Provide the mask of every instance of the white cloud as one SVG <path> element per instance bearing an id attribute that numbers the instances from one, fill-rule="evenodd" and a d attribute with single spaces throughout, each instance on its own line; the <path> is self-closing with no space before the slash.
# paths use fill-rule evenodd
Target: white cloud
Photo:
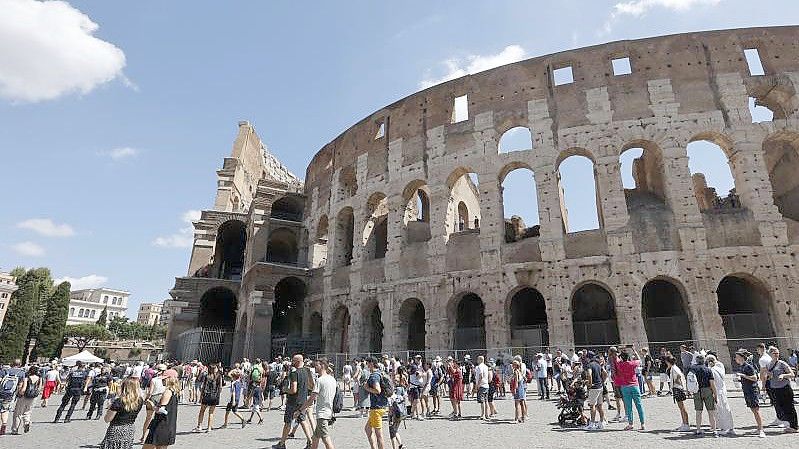
<path id="1" fill-rule="evenodd" d="M 158 237 L 151 243 L 155 246 L 165 248 L 187 248 L 193 246 L 193 236 L 194 230 L 192 222 L 200 219 L 201 213 L 199 210 L 188 210 L 182 215 L 181 219 L 186 225 L 173 234 Z"/>
<path id="2" fill-rule="evenodd" d="M 102 156 L 106 156 L 110 158 L 115 161 L 118 161 L 123 159 L 135 157 L 139 154 L 139 150 L 135 148 L 127 147 L 112 148 L 114 149 L 100 151 L 98 154 Z"/>
<path id="3" fill-rule="evenodd" d="M 465 58 L 460 59 L 456 58 L 449 59 L 443 62 L 447 69 L 447 73 L 443 76 L 439 78 L 430 78 L 422 80 L 419 85 L 422 89 L 470 74 L 476 73 L 494 68 L 503 65 L 519 61 L 526 57 L 526 52 L 524 48 L 519 45 L 509 45 L 497 54 L 489 55 L 470 55 Z"/>
<path id="4" fill-rule="evenodd" d="M 71 284 L 71 290 L 76 290 L 102 287 L 108 280 L 108 278 L 104 276 L 95 274 L 90 274 L 85 276 L 74 278 L 76 277 L 65 276 L 54 281 L 56 285 L 66 281 Z"/>
<path id="5" fill-rule="evenodd" d="M 604 35 L 610 34 L 615 23 L 623 16 L 641 17 L 651 10 L 657 8 L 661 8 L 678 12 L 686 12 L 698 6 L 716 6 L 723 0 L 629 0 L 624 2 L 616 3 L 608 19 L 604 24 L 599 34 Z"/>
<path id="6" fill-rule="evenodd" d="M 122 72 L 126 62 L 124 52 L 112 44 L 92 36 L 99 26 L 87 16 L 64 1 L 0 0 L 0 75 L 0 96 L 19 102 L 36 102 L 53 99 L 72 92 L 88 93 L 96 87 L 118 77 L 128 84 Z"/>
<path id="7" fill-rule="evenodd" d="M 45 252 L 44 248 L 39 245 L 29 241 L 25 241 L 12 245 L 12 249 L 20 255 L 30 257 L 38 257 L 43 256 Z"/>
<path id="8" fill-rule="evenodd" d="M 72 227 L 66 223 L 62 224 L 57 224 L 48 218 L 31 218 L 23 221 L 17 224 L 17 228 L 26 229 L 31 230 L 41 235 L 49 237 L 69 237 L 74 235 L 75 233 Z"/>

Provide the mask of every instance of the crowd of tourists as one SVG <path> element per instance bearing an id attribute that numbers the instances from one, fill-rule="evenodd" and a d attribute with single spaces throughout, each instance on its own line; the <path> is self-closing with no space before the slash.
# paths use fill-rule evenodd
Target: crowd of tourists
<path id="1" fill-rule="evenodd" d="M 760 407 L 771 402 L 777 419 L 769 425 L 791 433 L 799 430 L 792 386 L 799 360 L 796 350 L 784 357 L 778 348 L 759 344 L 754 355 L 744 348 L 735 352 L 733 366 L 725 367 L 715 353 L 683 345 L 676 355 L 662 347 L 656 354 L 635 346 L 611 347 L 601 353 L 588 350 L 545 351 L 525 360 L 520 355 L 494 358 L 466 355 L 461 359 L 436 357 L 426 361 L 420 354 L 406 361 L 387 355 L 351 360 L 335 368 L 325 357 L 313 361 L 301 355 L 267 361 L 245 359 L 225 369 L 219 364 L 196 361 L 152 364 L 78 363 L 70 367 L 58 362 L 23 367 L 20 361 L 0 369 L 0 435 L 5 435 L 10 421 L 10 434 L 28 433 L 31 429 L 31 409 L 37 401 L 44 409 L 53 394 L 63 394 L 52 421 L 70 423 L 79 403 L 86 419 L 103 420 L 108 424 L 100 449 L 130 448 L 138 441 L 146 449 L 165 448 L 175 443 L 179 410 L 187 404 L 198 405 L 195 432 L 209 432 L 232 425 L 264 424 L 263 413 L 281 410 L 284 424 L 274 449 L 285 449 L 287 441 L 300 429 L 308 447 L 333 449 L 332 428 L 338 414 L 345 410 L 344 397 L 352 397 L 351 412 L 365 419 L 364 432 L 371 449 L 386 448 L 382 426 L 385 420 L 392 449 L 403 448 L 400 426 L 406 419 L 422 421 L 444 415 L 454 421 L 464 418 L 461 402 L 473 399 L 480 405 L 478 418 L 489 422 L 498 419 L 495 398 L 513 398 L 513 422 L 524 423 L 528 416 L 528 388 L 542 401 L 555 400 L 554 405 L 561 409 L 561 424 L 576 424 L 586 431 L 600 431 L 615 423 L 633 431 L 636 416 L 639 430 L 647 430 L 644 397 L 671 396 L 680 425 L 673 431 L 715 436 L 736 434 L 724 376 L 730 372 L 742 391 L 745 406 L 751 410 L 758 437 L 766 437 Z M 215 426 L 215 412 L 226 390 L 222 426 Z M 686 404 L 690 399 L 696 411 L 692 428 Z M 135 422 L 143 412 L 144 425 L 137 430 Z"/>

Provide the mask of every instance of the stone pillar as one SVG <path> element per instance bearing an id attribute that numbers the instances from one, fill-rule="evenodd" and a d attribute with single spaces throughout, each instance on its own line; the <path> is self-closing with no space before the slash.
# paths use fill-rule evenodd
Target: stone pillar
<path id="1" fill-rule="evenodd" d="M 479 180 L 486 180 L 480 183 L 480 208 L 481 214 L 480 233 L 481 264 L 483 272 L 500 270 L 502 265 L 500 249 L 504 239 L 504 220 L 502 206 L 502 194 L 499 182 L 496 178 L 496 173 L 484 172 L 478 174 Z"/>
<path id="2" fill-rule="evenodd" d="M 666 200 L 672 211 L 679 235 L 682 251 L 694 251 L 707 249 L 706 235 L 701 213 L 696 201 L 691 174 L 689 169 L 686 145 L 674 145 L 662 149 L 665 189 Z"/>
<path id="3" fill-rule="evenodd" d="M 431 259 L 431 273 L 441 273 L 445 272 L 446 243 L 448 239 L 446 220 L 450 193 L 446 185 L 437 184 L 430 186 L 431 215 L 430 216 L 431 238 L 428 245 L 429 254 Z"/>
<path id="4" fill-rule="evenodd" d="M 564 236 L 564 228 L 562 219 L 557 170 L 552 164 L 538 166 L 534 168 L 534 176 L 538 197 L 540 230 L 539 244 L 543 261 L 561 260 L 565 258 L 565 252 L 563 240 Z"/>
<path id="5" fill-rule="evenodd" d="M 251 293 L 249 299 L 252 306 L 252 313 L 250 319 L 252 332 L 250 334 L 249 350 L 248 354 L 253 358 L 260 358 L 264 360 L 271 360 L 271 324 L 273 312 L 273 305 L 275 300 L 273 290 L 267 291 L 255 291 Z"/>
<path id="6" fill-rule="evenodd" d="M 389 212 L 388 213 L 388 244 L 387 251 L 384 262 L 385 277 L 386 281 L 391 281 L 398 280 L 400 275 L 399 266 L 403 243 L 403 235 L 405 204 L 401 193 L 390 196 L 387 199 Z"/>
<path id="7" fill-rule="evenodd" d="M 559 286 L 551 292 L 541 291 L 546 298 L 545 302 L 547 317 L 547 325 L 549 336 L 550 347 L 554 349 L 559 348 L 565 352 L 570 348 L 574 348 L 574 331 L 570 303 L 571 299 L 569 289 Z"/>
<path id="8" fill-rule="evenodd" d="M 630 278 L 625 278 L 615 286 L 610 293 L 614 296 L 617 323 L 620 339 L 622 344 L 634 344 L 638 347 L 644 346 L 648 340 L 642 314 L 641 294 L 643 287 Z M 630 271 L 630 264 L 622 262 L 616 263 L 616 269 Z"/>
<path id="9" fill-rule="evenodd" d="M 629 219 L 624 191 L 621 178 L 619 161 L 618 157 L 615 154 L 598 158 L 595 165 L 595 177 L 598 201 L 597 206 L 601 226 L 607 231 L 613 231 L 619 228 L 626 226 Z"/>

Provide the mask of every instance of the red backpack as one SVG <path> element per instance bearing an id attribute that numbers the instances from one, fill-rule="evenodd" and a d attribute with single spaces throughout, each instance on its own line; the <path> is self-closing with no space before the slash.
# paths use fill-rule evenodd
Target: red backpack
<path id="1" fill-rule="evenodd" d="M 527 367 L 525 375 L 525 379 L 527 383 L 531 383 L 533 380 L 533 372 L 528 368 Z"/>

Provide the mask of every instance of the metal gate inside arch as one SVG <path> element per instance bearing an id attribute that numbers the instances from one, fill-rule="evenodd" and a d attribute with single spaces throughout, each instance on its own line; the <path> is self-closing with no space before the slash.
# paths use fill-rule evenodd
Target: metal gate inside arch
<path id="1" fill-rule="evenodd" d="M 193 328 L 180 334 L 177 339 L 178 343 L 176 347 L 176 360 L 198 360 L 205 364 L 220 362 L 227 367 L 230 364 L 233 344 L 233 331 L 226 329 Z"/>

